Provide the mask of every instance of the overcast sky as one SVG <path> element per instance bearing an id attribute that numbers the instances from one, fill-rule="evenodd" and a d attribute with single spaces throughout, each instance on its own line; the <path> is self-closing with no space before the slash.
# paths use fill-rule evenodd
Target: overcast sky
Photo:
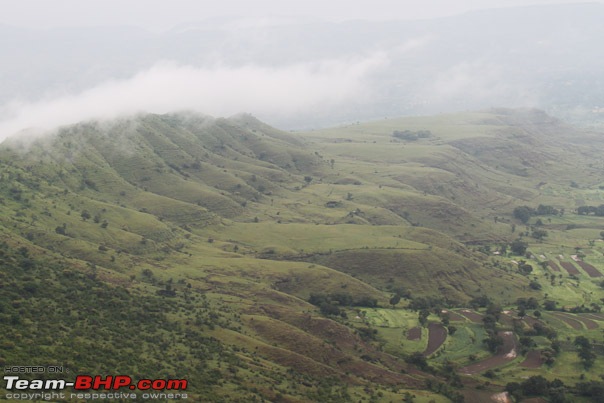
<path id="1" fill-rule="evenodd" d="M 267 16 L 280 17 L 284 16 L 324 18 L 330 20 L 363 19 L 408 19 L 441 17 L 463 13 L 469 10 L 542 4 L 587 3 L 583 0 L 569 0 L 563 1 L 545 0 L 353 0 L 219 0 L 36 0 L 0 0 L 1 10 L 0 23 L 18 26 L 46 28 L 64 26 L 132 25 L 156 31 L 162 31 L 183 23 L 225 16 L 254 17 Z M 599 3 L 603 1 L 590 1 Z"/>
<path id="2" fill-rule="evenodd" d="M 192 110 L 219 117 L 248 111 L 268 123 L 288 130 L 413 113 L 433 113 L 499 106 L 513 107 L 559 105 L 562 98 L 565 108 L 580 106 L 587 110 L 602 105 L 601 74 L 604 64 L 602 16 L 604 0 L 590 2 L 592 6 L 558 7 L 511 11 L 507 13 L 491 12 L 485 21 L 481 15 L 444 22 L 424 21 L 411 24 L 345 24 L 316 24 L 312 30 L 302 26 L 268 26 L 307 20 L 399 20 L 428 19 L 458 15 L 472 10 L 587 2 L 567 0 L 211 0 L 0 0 L 0 25 L 45 29 L 60 27 L 110 27 L 102 30 L 28 31 L 4 29 L 7 37 L 0 37 L 0 139 L 27 130 L 42 132 L 88 119 L 109 119 L 141 113 L 164 113 Z M 211 31 L 201 29 L 165 31 L 210 19 L 217 20 L 203 27 L 221 28 Z M 138 26 L 156 33 L 145 36 L 115 26 Z M 359 32 L 346 30 L 358 26 Z"/>

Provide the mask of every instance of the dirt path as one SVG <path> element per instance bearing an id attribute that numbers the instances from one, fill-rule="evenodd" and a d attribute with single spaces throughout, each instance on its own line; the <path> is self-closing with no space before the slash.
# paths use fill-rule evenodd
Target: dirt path
<path id="1" fill-rule="evenodd" d="M 429 333 L 428 345 L 426 349 L 423 354 L 426 356 L 428 356 L 435 352 L 444 342 L 446 339 L 447 331 L 443 325 L 439 323 L 430 323 L 428 327 Z"/>
<path id="2" fill-rule="evenodd" d="M 516 339 L 513 333 L 508 331 L 503 332 L 499 332 L 499 334 L 503 339 L 504 343 L 497 354 L 479 362 L 473 363 L 460 369 L 460 373 L 469 375 L 481 373 L 487 370 L 504 364 L 515 359 L 517 355 L 516 348 Z"/>

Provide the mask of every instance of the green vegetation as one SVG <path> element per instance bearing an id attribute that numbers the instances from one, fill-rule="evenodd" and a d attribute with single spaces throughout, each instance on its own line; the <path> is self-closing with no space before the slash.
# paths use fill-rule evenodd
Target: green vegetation
<path id="1" fill-rule="evenodd" d="M 575 398 L 597 401 L 604 372 L 602 329 L 604 256 L 601 179 L 604 169 L 601 163 L 602 138 L 565 126 L 533 110 L 496 110 L 483 112 L 387 120 L 297 134 L 286 134 L 245 115 L 224 120 L 192 115 L 149 115 L 105 124 L 90 122 L 63 129 L 54 136 L 24 144 L 12 139 L 0 146 L 0 320 L 2 365 L 63 365 L 75 373 L 126 374 L 151 378 L 180 377 L 189 379 L 191 399 L 202 401 L 488 401 L 491 395 L 507 390 L 514 398 L 541 396 L 553 401 Z"/>

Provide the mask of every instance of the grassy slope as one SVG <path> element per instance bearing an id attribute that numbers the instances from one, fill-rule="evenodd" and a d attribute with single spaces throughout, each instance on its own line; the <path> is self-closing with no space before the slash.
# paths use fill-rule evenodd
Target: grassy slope
<path id="1" fill-rule="evenodd" d="M 509 214 L 515 205 L 542 202 L 570 209 L 582 203 L 598 204 L 597 166 L 577 162 L 561 144 L 569 130 L 535 111 L 493 111 L 479 113 L 383 121 L 290 136 L 246 116 L 226 120 L 189 115 L 148 116 L 104 125 L 91 123 L 79 125 L 27 148 L 9 142 L 2 151 L 0 220 L 5 238 L 15 240 L 6 248 L 19 267 L 19 248 L 25 246 L 40 268 L 52 260 L 89 279 L 152 304 L 171 302 L 160 309 L 167 327 L 160 336 L 142 328 L 149 340 L 158 340 L 176 329 L 183 341 L 166 341 L 165 366 L 186 371 L 192 383 L 211 385 L 192 391 L 211 400 L 220 396 L 244 399 L 256 394 L 272 400 L 279 394 L 294 400 L 324 400 L 328 396 L 368 396 L 378 392 L 396 399 L 388 385 L 399 384 L 399 399 L 405 389 L 422 387 L 426 374 L 400 374 L 411 369 L 393 356 L 423 350 L 426 336 L 419 342 L 404 341 L 402 330 L 415 322 L 417 315 L 403 309 L 378 311 L 368 323 L 354 323 L 355 310 L 348 310 L 348 320 L 323 319 L 307 300 L 311 293 L 347 292 L 354 296 L 374 298 L 387 307 L 391 289 L 404 288 L 416 296 L 441 296 L 462 303 L 483 293 L 507 305 L 518 297 L 541 296 L 527 288 L 528 279 L 517 274 L 505 259 L 495 262 L 472 249 L 474 244 L 500 245 L 516 237 Z M 599 234 L 599 221 L 567 216 L 549 222 L 550 242 L 564 245 L 565 251 Z M 468 353 L 485 356 L 480 327 L 469 323 L 446 342 L 447 357 L 466 365 Z M 185 340 L 189 331 L 218 340 L 201 368 L 192 358 L 197 354 Z M 551 295 L 560 295 L 565 304 L 576 304 L 601 292 L 595 283 L 563 297 L 559 287 L 547 286 L 538 267 L 535 273 Z M 430 130 L 433 136 L 409 143 L 392 137 L 392 131 L 405 130 Z M 84 368 L 65 351 L 51 347 L 47 351 L 48 360 L 69 362 L 75 371 Z M 380 328 L 378 342 L 363 341 L 356 328 L 368 326 Z M 27 287 L 28 278 L 22 279 L 6 267 L 3 272 L 19 287 Z M 564 225 L 585 219 L 582 228 L 557 233 L 556 225 Z M 559 248 L 548 243 L 531 245 L 532 250 L 550 254 Z M 160 357 L 150 343 L 144 356 L 152 362 Z M 98 362 L 97 371 L 113 370 L 109 361 Z M 595 252 L 585 259 L 604 268 Z M 11 364 L 20 356 L 10 354 L 3 358 Z M 568 187 L 580 177 L 581 190 Z M 60 271 L 56 271 L 53 287 L 61 283 Z M 476 346 L 459 350 L 470 338 Z M 176 290 L 176 297 L 161 296 L 167 290 Z M 32 296 L 31 301 L 45 301 L 43 296 Z M 375 347 L 385 342 L 385 353 Z M 386 325 L 376 317 L 389 317 Z M 61 315 L 50 319 L 61 323 Z"/>

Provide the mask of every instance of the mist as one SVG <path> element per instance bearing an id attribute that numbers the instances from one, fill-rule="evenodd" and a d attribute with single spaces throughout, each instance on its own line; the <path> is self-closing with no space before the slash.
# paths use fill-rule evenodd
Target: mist
<path id="1" fill-rule="evenodd" d="M 601 120 L 604 103 L 604 25 L 604 5 L 597 3 L 522 7 L 474 11 L 445 18 L 399 21 L 396 12 L 389 21 L 377 21 L 373 18 L 333 22 L 310 17 L 298 18 L 217 18 L 179 23 L 169 30 L 157 32 L 134 27 L 114 26 L 36 29 L 0 26 L 0 50 L 4 62 L 0 69 L 0 139 L 31 129 L 41 132 L 84 120 L 117 118 L 139 113 L 167 113 L 191 110 L 218 117 L 247 112 L 274 126 L 285 130 L 308 129 L 388 117 L 443 113 L 499 107 L 534 107 L 577 124 Z"/>
<path id="2" fill-rule="evenodd" d="M 373 94 L 368 83 L 369 77 L 389 63 L 384 54 L 376 54 L 362 59 L 332 60 L 278 67 L 251 65 L 232 67 L 221 65 L 203 68 L 166 61 L 160 62 L 128 79 L 107 81 L 80 93 L 47 99 L 36 102 L 9 102 L 4 109 L 5 118 L 0 124 L 0 138 L 4 139 L 16 133 L 43 133 L 62 126 L 88 120 L 104 120 L 142 113 L 154 113 L 161 114 L 187 110 L 215 116 L 228 116 L 243 112 L 251 113 L 262 119 L 277 121 L 293 117 L 304 117 L 319 111 L 335 111 L 347 107 L 351 99 L 370 99 Z"/>

